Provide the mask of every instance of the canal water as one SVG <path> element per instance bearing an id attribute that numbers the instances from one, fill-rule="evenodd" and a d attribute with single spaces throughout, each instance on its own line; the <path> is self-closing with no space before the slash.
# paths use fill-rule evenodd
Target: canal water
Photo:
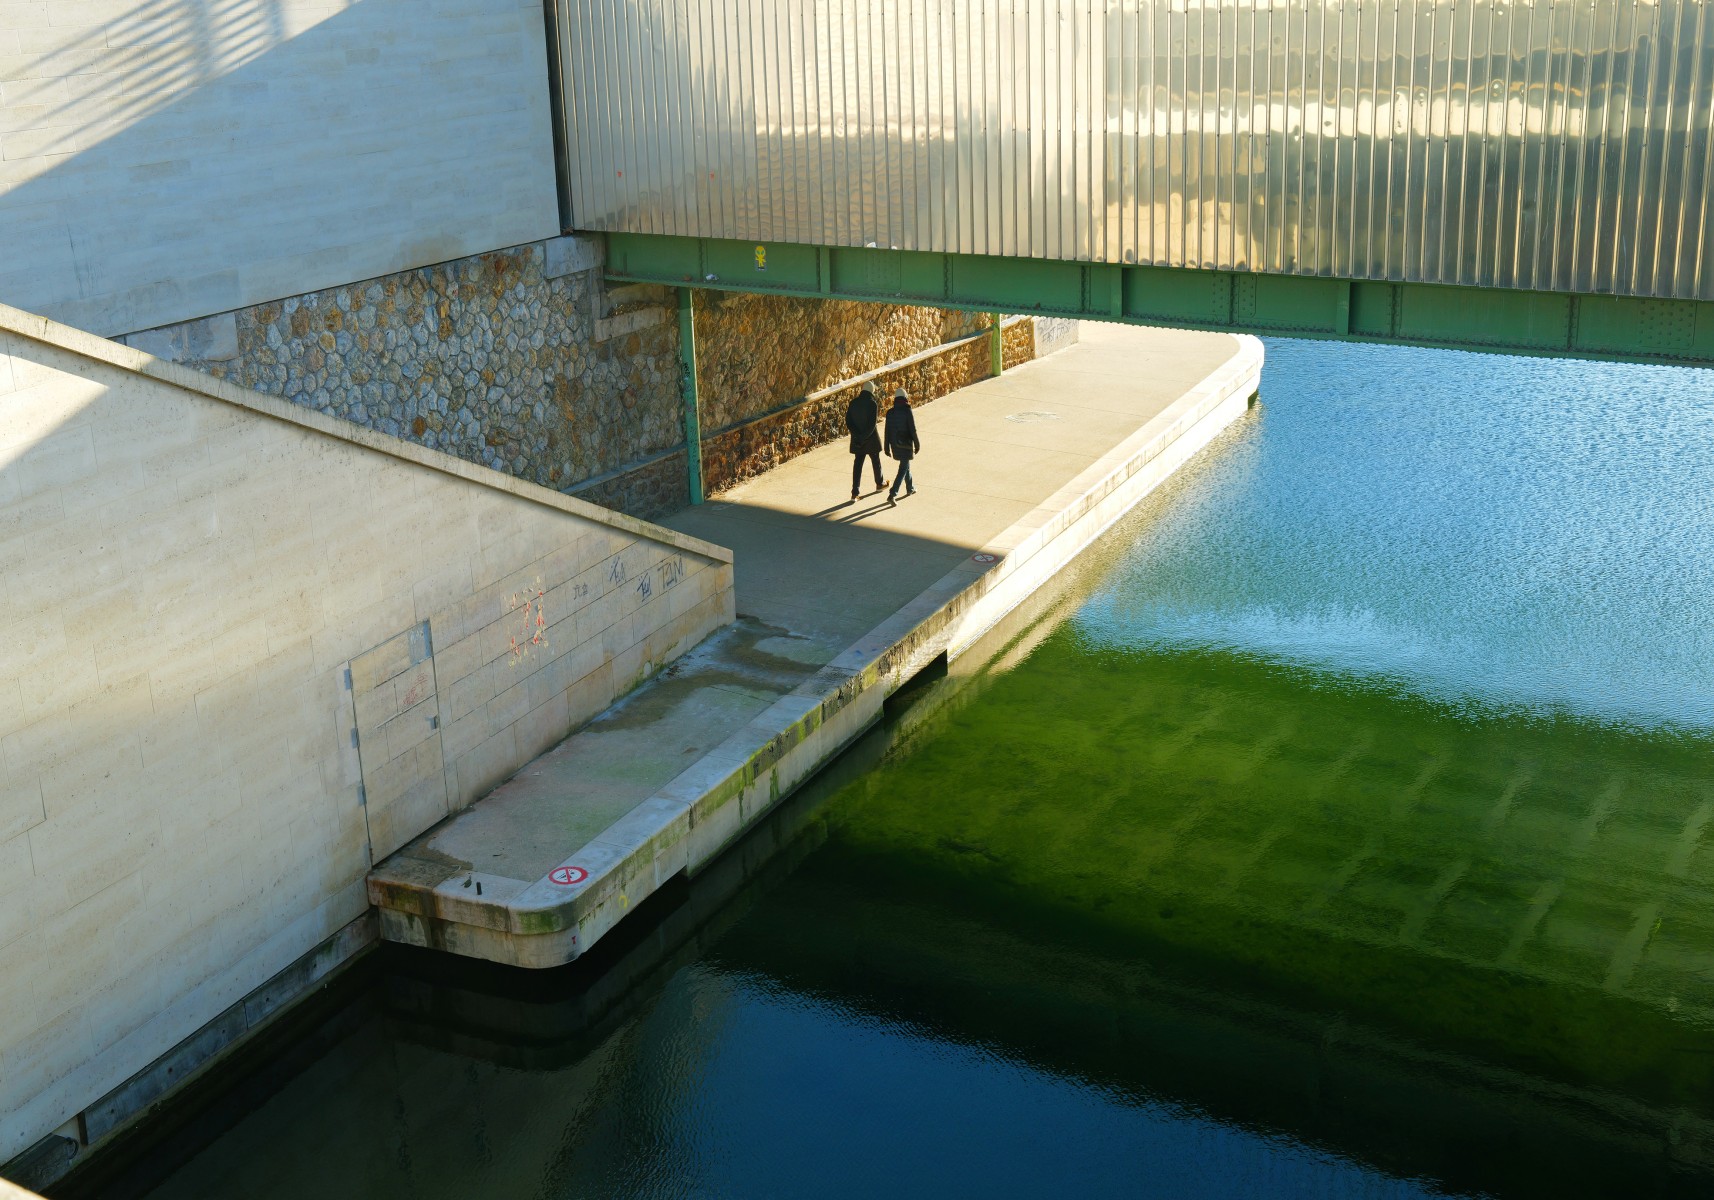
<path id="1" fill-rule="evenodd" d="M 1694 371 L 1279 341 L 1270 343 L 1261 401 L 1247 417 L 945 678 L 921 681 L 878 728 L 706 874 L 651 901 L 581 964 L 527 979 L 403 952 L 378 956 L 260 1060 L 166 1121 L 173 1129 L 95 1191 L 162 1197 L 816 1197 L 869 1196 L 1361 1197 L 1714 1195 L 1714 382 Z"/>

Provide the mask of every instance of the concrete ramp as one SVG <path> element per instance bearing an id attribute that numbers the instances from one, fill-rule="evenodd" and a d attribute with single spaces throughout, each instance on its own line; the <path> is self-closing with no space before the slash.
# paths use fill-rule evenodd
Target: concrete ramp
<path id="1" fill-rule="evenodd" d="M 369 876 L 385 938 L 515 965 L 543 968 L 573 960 L 671 876 L 702 867 L 879 717 L 885 698 L 942 655 L 954 659 L 1246 409 L 1259 384 L 1262 345 L 1252 338 L 1094 326 L 1077 346 L 938 400 L 917 412 L 924 449 L 915 466 L 919 493 L 890 506 L 866 478 L 864 498 L 849 503 L 851 459 L 842 444 L 823 446 L 666 523 L 734 550 L 739 620 L 468 810 L 403 848 Z"/>

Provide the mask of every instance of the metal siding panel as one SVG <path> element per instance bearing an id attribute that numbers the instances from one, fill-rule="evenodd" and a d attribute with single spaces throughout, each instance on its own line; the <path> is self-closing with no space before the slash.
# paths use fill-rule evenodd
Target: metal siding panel
<path id="1" fill-rule="evenodd" d="M 1104 175 L 1108 189 L 1106 223 L 1102 240 L 1093 255 L 1098 261 L 1127 262 L 1126 249 L 1133 245 L 1126 235 L 1135 228 L 1135 202 L 1138 89 L 1136 55 L 1125 52 L 1135 41 L 1136 9 L 1132 0 L 1119 0 L 1107 7 L 1107 25 L 1101 59 L 1104 85 Z"/>
<path id="2" fill-rule="evenodd" d="M 860 206 L 852 171 L 852 153 L 856 135 L 852 114 L 856 44 L 852 31 L 855 19 L 849 7 L 856 0 L 830 0 L 834 16 L 829 22 L 832 39 L 829 46 L 830 78 L 829 94 L 834 97 L 838 106 L 829 117 L 829 129 L 833 161 L 834 207 L 838 217 L 835 245 L 861 245 L 857 216 Z"/>
<path id="3" fill-rule="evenodd" d="M 585 173 L 592 157 L 585 148 L 586 129 L 580 115 L 583 109 L 581 90 L 587 76 L 581 56 L 586 44 L 579 27 L 584 11 L 577 9 L 570 13 L 561 13 L 559 28 L 562 68 L 562 91 L 568 164 L 568 179 L 572 220 L 592 229 L 589 195 Z"/>
<path id="4" fill-rule="evenodd" d="M 1145 235 L 1138 251 L 1138 261 L 1157 265 L 1167 259 L 1171 169 L 1169 148 L 1172 142 L 1170 77 L 1172 16 L 1170 8 L 1145 0 L 1147 17 L 1146 40 L 1141 52 L 1147 67 L 1147 184 L 1144 201 Z"/>
<path id="5" fill-rule="evenodd" d="M 1284 1 L 1268 10 L 1267 24 L 1268 53 L 1265 92 L 1267 111 L 1267 145 L 1262 187 L 1264 209 L 1262 257 L 1256 268 L 1268 271 L 1283 271 L 1285 254 L 1283 235 L 1290 148 L 1288 95 L 1289 67 L 1288 40 L 1290 28 L 1289 2 Z"/>
<path id="6" fill-rule="evenodd" d="M 1610 44 L 1611 25 L 1616 21 L 1618 0 L 1598 0 L 1581 30 L 1581 51 L 1573 60 L 1582 69 L 1576 126 L 1572 136 L 1575 179 L 1570 192 L 1570 237 L 1566 247 L 1563 276 L 1556 279 L 1556 287 L 1577 291 L 1589 291 L 1595 216 L 1592 199 L 1598 192 L 1598 173 L 1601 143 L 1599 133 L 1605 99 L 1604 75 L 1611 70 L 1611 55 L 1603 49 Z"/>
<path id="7" fill-rule="evenodd" d="M 598 95 L 597 99 L 604 154 L 591 165 L 600 202 L 614 228 L 631 228 L 618 183 L 620 171 L 627 155 L 629 139 L 625 127 L 626 113 L 622 97 L 614 97 L 619 103 L 603 102 L 605 98 Z M 617 62 L 620 45 L 611 7 L 598 10 L 597 62 L 601 69 L 623 71 L 623 66 Z"/>
<path id="8" fill-rule="evenodd" d="M 763 175 L 759 191 L 765 214 L 759 224 L 763 241 L 784 240 L 792 227 L 784 218 L 791 200 L 788 191 L 789 165 L 786 158 L 786 117 L 789 89 L 784 47 L 779 28 L 782 9 L 764 3 L 764 12 L 757 14 L 755 60 L 758 79 L 757 117 L 761 132 L 758 159 Z"/>
<path id="9" fill-rule="evenodd" d="M 1651 136 L 1660 67 L 1665 56 L 1661 43 L 1665 5 L 1657 0 L 1638 0 L 1637 18 L 1641 28 L 1636 40 L 1627 95 L 1620 192 L 1615 210 L 1615 236 L 1610 286 L 1618 294 L 1632 294 L 1640 268 L 1638 256 L 1652 235 L 1648 199 L 1643 195 L 1649 185 L 1648 168 L 1650 151 L 1659 141 L 1659 135 Z"/>
<path id="10" fill-rule="evenodd" d="M 647 125 L 639 110 L 645 102 L 646 88 L 641 84 L 639 56 L 635 42 L 638 35 L 637 22 L 617 18 L 613 23 L 614 53 L 627 77 L 638 79 L 638 83 L 623 93 L 617 106 L 615 129 L 618 152 L 612 166 L 610 186 L 613 190 L 619 216 L 643 232 L 648 232 L 647 214 L 639 203 L 636 188 L 640 163 L 646 162 L 646 151 L 641 144 L 641 133 Z"/>
<path id="11" fill-rule="evenodd" d="M 1692 0 L 1669 0 L 1663 7 L 1662 29 L 1666 28 L 1669 11 L 1672 32 L 1665 37 L 1655 78 L 1662 88 L 1650 98 L 1649 110 L 1650 149 L 1645 157 L 1646 193 L 1642 198 L 1648 226 L 1646 238 L 1639 235 L 1637 268 L 1632 280 L 1632 293 L 1647 295 L 1674 295 L 1671 266 L 1667 256 L 1668 194 L 1674 183 L 1670 175 L 1677 152 L 1689 141 L 1687 125 L 1681 120 L 1687 107 L 1680 95 L 1680 72 L 1695 49 L 1685 38 L 1685 15 Z"/>
<path id="12" fill-rule="evenodd" d="M 871 14 L 874 0 L 852 0 L 853 46 L 851 86 L 855 107 L 846 112 L 847 136 L 856 155 L 848 164 L 851 190 L 857 204 L 852 218 L 856 243 L 866 246 L 878 245 L 883 234 L 876 226 L 876 163 L 872 154 L 875 141 L 874 126 L 878 119 L 883 119 L 883 95 L 879 84 L 879 67 L 875 60 Z"/>
<path id="13" fill-rule="evenodd" d="M 684 47 L 687 12 L 683 7 L 663 0 L 662 9 L 666 15 L 667 37 L 665 70 L 670 76 L 667 88 L 667 102 L 670 107 L 671 135 L 669 145 L 679 167 L 677 184 L 669 197 L 668 233 L 681 234 L 692 225 L 688 218 L 697 190 L 699 157 L 694 138 L 694 112 L 688 96 L 688 73 Z"/>
<path id="14" fill-rule="evenodd" d="M 1628 39 L 1634 20 L 1634 0 L 1623 0 L 1615 6 L 1616 29 L 1610 44 L 1609 66 L 1601 109 L 1602 121 L 1594 191 L 1590 251 L 1591 272 L 1587 290 L 1595 291 L 1612 278 L 1615 247 L 1619 224 L 1616 212 L 1621 200 L 1630 75 L 1635 70 L 1635 57 L 1621 50 L 1622 39 Z"/>
<path id="15" fill-rule="evenodd" d="M 1180 117 L 1179 153 L 1174 179 L 1177 207 L 1172 229 L 1176 239 L 1176 248 L 1170 261 L 1183 265 L 1206 266 L 1201 254 L 1201 199 L 1204 147 L 1202 106 L 1205 94 L 1202 81 L 1204 60 L 1203 27 L 1204 5 L 1187 3 L 1178 34 L 1174 102 Z"/>
<path id="16" fill-rule="evenodd" d="M 1375 196 L 1384 194 L 1385 163 L 1376 159 L 1390 145 L 1391 19 L 1395 12 L 1391 7 L 1366 5 L 1359 11 L 1353 84 L 1356 101 L 1348 208 L 1351 228 L 1350 275 L 1373 276 L 1382 238 Z"/>
<path id="17" fill-rule="evenodd" d="M 675 232 L 671 214 L 675 196 L 683 190 L 683 180 L 675 177 L 679 163 L 671 144 L 674 134 L 673 125 L 677 111 L 671 102 L 669 90 L 667 14 L 664 0 L 651 0 L 647 63 L 650 76 L 650 160 L 648 174 L 652 222 L 656 231 L 662 233 Z"/>
<path id="18" fill-rule="evenodd" d="M 900 0 L 583 0 L 559 7 L 570 200 L 581 228 L 779 243 L 892 246 L 971 254 L 1707 299 L 1714 288 L 1708 183 L 1714 182 L 1714 29 L 1706 0 Z"/>
<path id="19" fill-rule="evenodd" d="M 1249 22 L 1253 12 L 1253 0 L 1243 0 L 1222 9 L 1219 27 L 1221 80 L 1219 104 L 1220 134 L 1215 219 L 1218 264 L 1222 270 L 1233 270 L 1247 257 L 1241 249 L 1247 226 L 1245 165 L 1249 146 L 1249 122 L 1247 110 L 1250 35 Z"/>
<path id="20" fill-rule="evenodd" d="M 947 49 L 952 62 L 953 106 L 948 114 L 954 125 L 948 136 L 954 151 L 956 174 L 953 185 L 956 201 L 956 240 L 951 248 L 961 253 L 973 253 L 978 242 L 977 169 L 979 162 L 977 144 L 985 129 L 984 113 L 977 99 L 986 89 L 979 72 L 979 17 L 975 3 L 945 7 L 952 32 Z"/>
<path id="21" fill-rule="evenodd" d="M 1660 219 L 1662 235 L 1657 251 L 1657 274 L 1648 292 L 1653 295 L 1693 296 L 1683 256 L 1685 225 L 1690 213 L 1689 198 L 1698 147 L 1698 85 L 1702 80 L 1707 3 L 1697 2 L 1688 21 L 1692 32 L 1677 45 L 1679 56 L 1674 79 L 1674 103 L 1679 123 L 1679 144 L 1666 155 L 1665 176 L 1660 189 L 1662 209 Z"/>
<path id="22" fill-rule="evenodd" d="M 1327 224 L 1329 241 L 1324 262 L 1326 272 L 1342 276 L 1351 274 L 1355 247 L 1354 178 L 1359 102 L 1358 65 L 1360 54 L 1362 0 L 1339 0 L 1330 7 L 1335 19 L 1333 26 L 1335 75 L 1332 84 L 1332 170 L 1328 190 L 1329 202 Z"/>
<path id="23" fill-rule="evenodd" d="M 1305 88 L 1306 174 L 1304 264 L 1298 269 L 1305 274 L 1318 274 L 1331 269 L 1336 146 L 1335 137 L 1338 107 L 1338 11 L 1330 6 L 1337 0 L 1327 0 L 1312 7 L 1314 18 L 1309 24 L 1305 48 L 1307 74 Z"/>
<path id="24" fill-rule="evenodd" d="M 1704 0 L 1698 7 L 1697 65 L 1689 99 L 1691 125 L 1694 131 L 1685 148 L 1685 168 L 1678 183 L 1681 205 L 1677 236 L 1677 268 L 1681 282 L 1674 294 L 1689 296 L 1702 296 L 1702 256 L 1710 215 L 1708 191 L 1714 180 L 1714 24 L 1708 21 L 1708 3 Z"/>
<path id="25" fill-rule="evenodd" d="M 1565 31 L 1569 26 L 1569 11 L 1557 5 L 1542 5 L 1546 15 L 1540 29 L 1536 53 L 1540 61 L 1541 80 L 1534 117 L 1539 122 L 1539 162 L 1535 198 L 1536 210 L 1533 233 L 1525 250 L 1529 256 L 1526 274 L 1534 288 L 1550 289 L 1561 236 L 1560 216 L 1566 183 L 1567 135 L 1572 100 L 1569 86 L 1572 63 L 1565 51 Z"/>

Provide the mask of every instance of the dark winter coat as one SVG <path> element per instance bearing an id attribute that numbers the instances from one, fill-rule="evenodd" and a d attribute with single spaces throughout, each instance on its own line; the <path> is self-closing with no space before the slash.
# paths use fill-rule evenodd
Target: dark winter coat
<path id="1" fill-rule="evenodd" d="M 846 425 L 850 434 L 849 451 L 852 455 L 877 454 L 881 451 L 881 442 L 877 428 L 880 417 L 880 409 L 873 392 L 862 392 L 850 402 L 846 415 Z"/>
<path id="2" fill-rule="evenodd" d="M 886 415 L 885 436 L 887 451 L 890 456 L 901 461 L 910 461 L 921 449 L 913 413 L 905 402 L 896 402 Z"/>

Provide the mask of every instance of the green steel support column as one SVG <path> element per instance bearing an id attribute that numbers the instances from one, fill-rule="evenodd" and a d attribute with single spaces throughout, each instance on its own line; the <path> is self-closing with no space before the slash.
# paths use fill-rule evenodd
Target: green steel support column
<path id="1" fill-rule="evenodd" d="M 683 370 L 683 394 L 689 501 L 694 506 L 704 501 L 695 328 L 692 289 L 681 286 L 678 290 L 678 304 L 681 362 Z"/>
<path id="2" fill-rule="evenodd" d="M 991 375 L 996 376 L 1003 374 L 1003 343 L 1002 320 L 1001 313 L 991 313 L 992 329 L 990 338 L 991 356 Z"/>

